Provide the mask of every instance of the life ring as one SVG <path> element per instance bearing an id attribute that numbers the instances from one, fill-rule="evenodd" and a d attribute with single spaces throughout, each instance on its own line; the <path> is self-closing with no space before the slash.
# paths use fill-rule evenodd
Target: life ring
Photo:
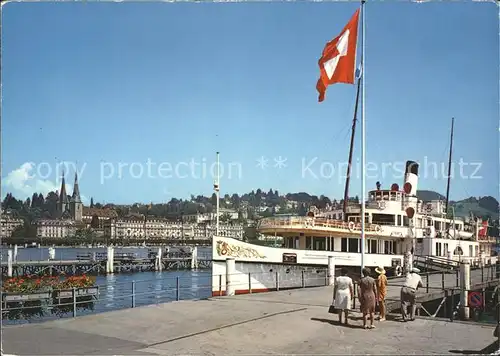
<path id="1" fill-rule="evenodd" d="M 399 264 L 397 267 L 396 265 L 395 271 L 395 275 L 399 277 L 400 275 L 401 277 L 403 270 L 402 272 L 402 268 Z"/>
<path id="2" fill-rule="evenodd" d="M 382 229 L 381 229 L 380 225 L 376 225 L 375 228 L 375 232 L 377 233 L 381 233 Z"/>
<path id="3" fill-rule="evenodd" d="M 227 253 L 227 249 L 225 248 L 224 247 L 221 251 L 221 255 L 226 255 Z"/>
<path id="4" fill-rule="evenodd" d="M 353 231 L 355 226 L 354 222 L 350 221 L 348 224 L 348 227 L 349 231 Z"/>

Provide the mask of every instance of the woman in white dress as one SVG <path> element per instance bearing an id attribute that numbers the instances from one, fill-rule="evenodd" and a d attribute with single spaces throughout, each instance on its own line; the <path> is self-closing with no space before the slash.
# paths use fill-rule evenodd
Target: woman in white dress
<path id="1" fill-rule="evenodd" d="M 335 279 L 334 292 L 334 308 L 338 309 L 339 317 L 339 322 L 342 323 L 342 313 L 344 313 L 345 319 L 344 324 L 348 325 L 348 312 L 352 307 L 352 301 L 354 294 L 354 289 L 353 282 L 351 278 L 347 276 L 348 272 L 346 268 L 341 268 L 341 275 Z"/>

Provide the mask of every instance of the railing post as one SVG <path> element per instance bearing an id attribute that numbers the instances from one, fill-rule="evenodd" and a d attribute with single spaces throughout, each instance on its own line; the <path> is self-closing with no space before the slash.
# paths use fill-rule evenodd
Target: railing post
<path id="1" fill-rule="evenodd" d="M 481 282 L 484 282 L 484 267 L 485 266 L 481 265 Z"/>
<path id="2" fill-rule="evenodd" d="M 357 282 L 354 282 L 354 290 L 353 305 L 353 309 L 356 309 L 356 305 L 357 293 Z"/>
<path id="3" fill-rule="evenodd" d="M 442 290 L 446 289 L 445 288 L 445 276 L 444 271 L 442 271 L 441 275 L 442 279 L 441 277 Z"/>
<path id="4" fill-rule="evenodd" d="M 219 278 L 219 296 L 222 296 L 222 276 L 220 273 Z"/>
<path id="5" fill-rule="evenodd" d="M 454 294 L 454 289 L 451 289 L 451 293 L 450 314 L 450 321 L 454 322 L 454 314 L 455 308 L 454 303 L 455 305 L 454 299 L 455 301 Z"/>
<path id="6" fill-rule="evenodd" d="M 471 285 L 470 274 L 470 264 L 465 263 L 461 265 L 461 280 L 460 287 L 461 293 L 460 293 L 461 317 L 466 320 L 469 319 L 468 293 L 469 293 Z"/>
<path id="7" fill-rule="evenodd" d="M 77 315 L 77 311 L 76 313 L 77 308 L 77 304 L 76 289 L 74 286 L 72 289 L 73 305 L 73 317 L 76 317 Z"/>
<path id="8" fill-rule="evenodd" d="M 252 292 L 252 288 L 251 277 L 251 273 L 248 273 L 248 288 L 250 295 Z"/>
<path id="9" fill-rule="evenodd" d="M 136 298 L 135 293 L 136 289 L 135 280 L 133 280 L 132 283 L 132 308 L 135 308 L 136 304 Z"/>
<path id="10" fill-rule="evenodd" d="M 426 275 L 426 293 L 429 293 L 429 272 L 427 272 Z"/>
<path id="11" fill-rule="evenodd" d="M 302 288 L 305 288 L 306 287 L 305 280 L 305 271 L 303 270 L 301 270 L 301 280 Z"/>
<path id="12" fill-rule="evenodd" d="M 279 273 L 280 272 L 276 271 L 276 291 L 279 291 Z"/>
<path id="13" fill-rule="evenodd" d="M 180 278 L 178 275 L 176 278 L 176 301 L 179 301 L 180 299 Z"/>
<path id="14" fill-rule="evenodd" d="M 459 270 L 457 267 L 456 274 L 456 287 L 459 287 Z"/>

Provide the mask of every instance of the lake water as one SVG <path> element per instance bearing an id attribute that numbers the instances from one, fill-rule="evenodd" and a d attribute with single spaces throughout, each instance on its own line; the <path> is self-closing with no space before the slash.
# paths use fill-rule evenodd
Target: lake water
<path id="1" fill-rule="evenodd" d="M 98 300 L 88 304 L 82 304 L 77 309 L 77 315 L 84 315 L 92 313 L 128 308 L 134 303 L 136 307 L 151 304 L 162 303 L 177 300 L 177 295 L 179 300 L 194 299 L 203 299 L 211 296 L 211 270 L 187 270 L 183 271 L 142 272 L 134 273 L 118 273 L 110 275 L 96 277 L 96 283 L 99 287 L 99 296 Z M 62 313 L 44 308 L 35 308 L 20 315 L 16 312 L 4 313 L 4 324 L 35 322 L 72 316 L 72 305 L 67 305 L 66 312 Z M 56 248 L 56 260 L 74 260 L 78 254 L 85 254 L 89 252 L 106 252 L 106 248 Z M 48 248 L 43 248 L 18 249 L 18 261 L 48 260 Z M 130 252 L 137 253 L 138 257 L 147 257 L 148 248 L 117 248 L 115 253 L 124 252 Z M 210 249 L 198 247 L 198 256 L 210 258 Z M 6 261 L 7 251 L 3 248 L 1 257 Z M 179 285 L 179 290 L 177 293 L 177 285 Z M 18 320 L 8 320 L 18 318 Z M 131 295 L 135 294 L 135 298 Z"/>
<path id="2" fill-rule="evenodd" d="M 55 247 L 55 260 L 76 260 L 78 255 L 84 255 L 95 252 L 98 253 L 106 253 L 108 248 L 75 248 Z M 19 248 L 17 258 L 18 261 L 33 261 L 48 260 L 49 256 L 48 248 L 44 247 L 40 248 Z M 136 253 L 138 258 L 147 258 L 149 250 L 157 252 L 158 248 L 156 247 L 127 247 L 125 248 L 115 248 L 115 254 L 122 253 Z M 211 259 L 211 247 L 198 247 L 198 257 Z M 1 251 L 1 257 L 3 261 L 6 261 L 9 248 L 3 247 Z"/>

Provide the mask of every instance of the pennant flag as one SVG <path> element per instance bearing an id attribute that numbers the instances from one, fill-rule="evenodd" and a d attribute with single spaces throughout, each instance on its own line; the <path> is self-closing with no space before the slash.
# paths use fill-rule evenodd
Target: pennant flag
<path id="1" fill-rule="evenodd" d="M 325 93 L 328 86 L 335 83 L 339 83 L 354 84 L 356 53 L 357 42 L 358 24 L 360 9 L 358 9 L 339 35 L 331 41 L 326 44 L 321 57 L 318 62 L 320 69 L 320 77 L 316 86 L 319 96 L 318 101 L 321 102 L 325 99 Z"/>
<path id="2" fill-rule="evenodd" d="M 479 234 L 478 232 L 479 237 L 484 237 L 488 236 L 488 220 L 484 221 L 482 221 L 482 225 L 480 229 L 479 230 Z"/>

